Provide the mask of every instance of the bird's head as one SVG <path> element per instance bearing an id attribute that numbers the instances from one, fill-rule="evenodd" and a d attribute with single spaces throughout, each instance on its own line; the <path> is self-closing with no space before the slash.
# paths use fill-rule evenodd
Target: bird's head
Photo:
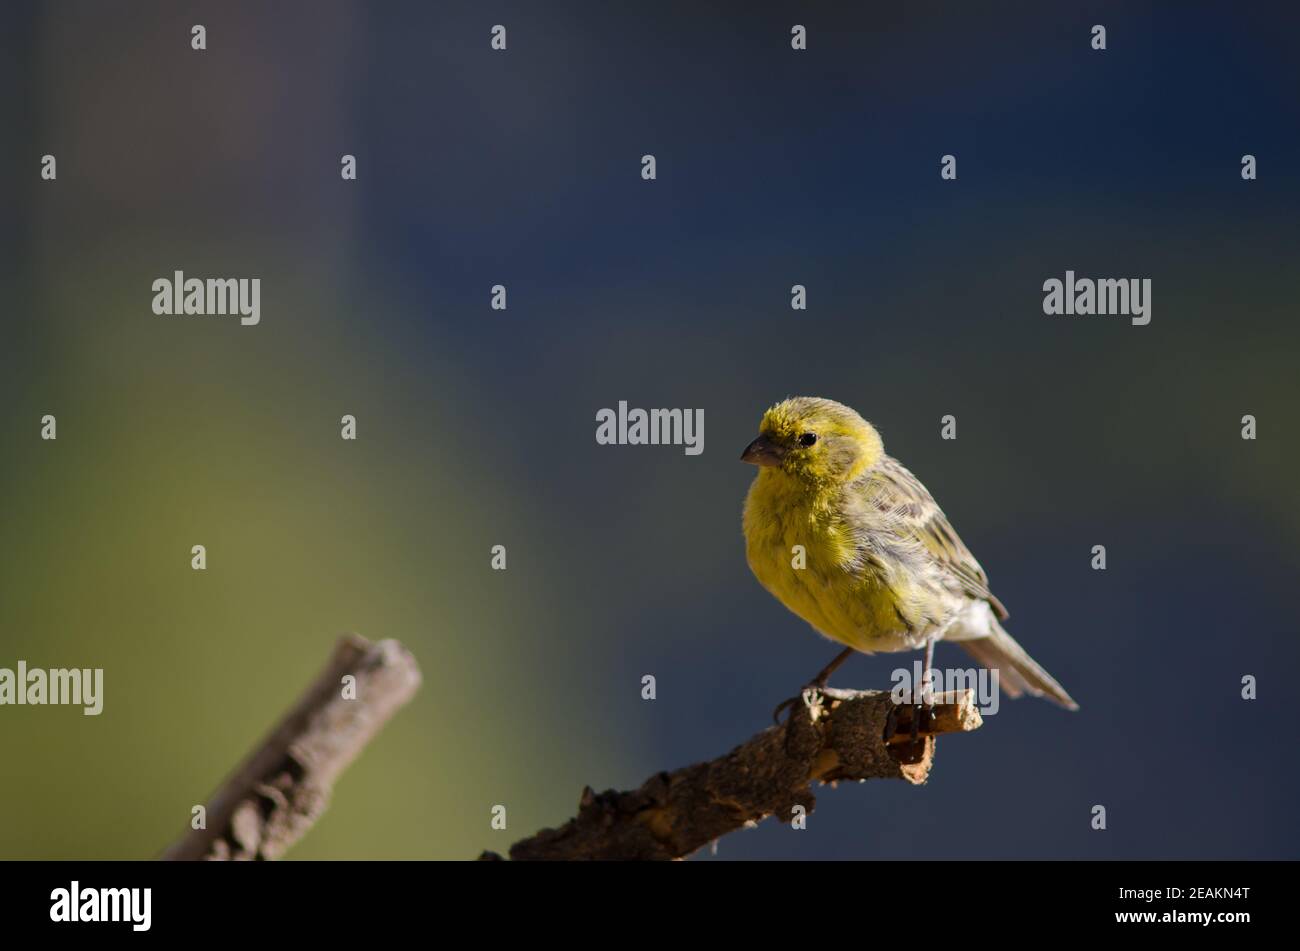
<path id="1" fill-rule="evenodd" d="M 853 409 L 828 399 L 808 397 L 794 397 L 774 405 L 765 412 L 759 427 L 759 435 L 743 452 L 741 460 L 758 466 L 778 469 L 787 475 L 817 483 L 839 483 L 853 480 L 878 463 L 884 454 L 883 444 L 878 432 Z"/>

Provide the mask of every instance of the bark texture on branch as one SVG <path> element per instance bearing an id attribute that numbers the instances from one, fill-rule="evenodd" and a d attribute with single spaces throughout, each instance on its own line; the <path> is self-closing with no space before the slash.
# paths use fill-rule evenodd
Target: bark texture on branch
<path id="1" fill-rule="evenodd" d="M 920 785 L 926 780 L 933 761 L 936 734 L 975 730 L 982 724 L 971 690 L 936 695 L 934 715 L 913 743 L 911 736 L 913 707 L 895 705 L 887 691 L 850 691 L 827 689 L 807 692 L 784 725 L 767 728 L 720 758 L 653 776 L 635 791 L 582 792 L 578 815 L 558 829 L 546 829 L 511 846 L 509 855 L 513 860 L 667 860 L 684 858 L 728 832 L 752 825 L 771 814 L 789 822 L 797 805 L 811 813 L 816 802 L 810 784 L 892 777 Z M 485 852 L 481 859 L 501 858 Z"/>
<path id="2" fill-rule="evenodd" d="M 324 669 L 274 729 L 209 799 L 206 809 L 206 829 L 190 830 L 159 857 L 168 860 L 277 859 L 314 824 L 327 807 L 334 782 L 390 717 L 411 699 L 420 684 L 420 672 L 412 655 L 395 639 L 373 644 L 357 635 L 342 636 Z M 354 676 L 354 691 L 345 691 L 344 676 Z"/>

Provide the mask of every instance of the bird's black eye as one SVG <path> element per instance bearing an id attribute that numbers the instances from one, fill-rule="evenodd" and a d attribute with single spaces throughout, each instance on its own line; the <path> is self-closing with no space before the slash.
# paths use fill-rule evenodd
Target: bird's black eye
<path id="1" fill-rule="evenodd" d="M 818 438 L 816 434 L 811 432 L 805 432 L 798 437 L 798 441 L 801 446 L 809 447 L 815 444 Z"/>

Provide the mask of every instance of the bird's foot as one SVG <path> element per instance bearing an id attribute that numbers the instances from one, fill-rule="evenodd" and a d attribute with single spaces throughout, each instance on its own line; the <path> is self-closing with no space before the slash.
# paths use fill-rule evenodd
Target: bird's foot
<path id="1" fill-rule="evenodd" d="M 793 709 L 798 703 L 803 702 L 806 706 L 811 707 L 817 702 L 825 689 L 830 676 L 835 672 L 854 651 L 852 647 L 845 647 L 831 662 L 821 669 L 811 682 L 802 688 L 800 695 L 789 699 L 779 704 L 773 712 L 774 724 L 781 725 L 780 714 L 787 709 Z"/>
<path id="2" fill-rule="evenodd" d="M 906 706 L 910 711 L 910 742 L 915 743 L 919 741 L 921 731 L 928 731 L 934 720 L 934 697 L 932 692 L 926 692 L 920 700 L 909 703 L 900 703 L 892 706 L 887 716 L 884 731 L 883 740 L 887 743 L 898 734 L 899 711 Z"/>
<path id="3" fill-rule="evenodd" d="M 782 724 L 781 715 L 788 710 L 792 712 L 801 703 L 807 706 L 815 705 L 826 683 L 813 683 L 804 686 L 799 694 L 783 701 L 773 710 L 772 716 L 774 724 L 779 726 Z"/>

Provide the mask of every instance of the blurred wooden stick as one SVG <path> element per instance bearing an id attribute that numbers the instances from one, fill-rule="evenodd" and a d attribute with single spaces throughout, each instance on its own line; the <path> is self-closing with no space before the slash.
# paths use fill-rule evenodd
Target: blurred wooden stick
<path id="1" fill-rule="evenodd" d="M 395 639 L 372 644 L 360 636 L 341 637 L 324 669 L 274 729 L 208 800 L 205 829 L 191 829 L 159 857 L 165 860 L 277 859 L 314 824 L 327 807 L 334 782 L 392 715 L 412 698 L 420 683 L 420 672 L 412 655 Z M 350 675 L 356 679 L 345 691 L 344 677 Z"/>
<path id="2" fill-rule="evenodd" d="M 932 722 L 911 742 L 911 706 L 896 706 L 887 691 L 849 691 L 828 689 L 807 693 L 784 725 L 767 728 L 720 758 L 651 777 L 638 790 L 595 793 L 588 787 L 581 796 L 578 815 L 558 829 L 546 829 L 511 846 L 510 857 L 516 860 L 662 860 L 683 858 L 729 832 L 748 826 L 772 814 L 786 823 L 794 818 L 796 805 L 811 814 L 815 801 L 810 784 L 895 777 L 917 785 L 925 781 L 933 762 L 936 735 L 976 730 L 982 722 L 971 690 L 936 694 Z M 893 737 L 885 741 L 886 723 L 892 719 Z M 500 859 L 488 851 L 481 859 Z"/>

